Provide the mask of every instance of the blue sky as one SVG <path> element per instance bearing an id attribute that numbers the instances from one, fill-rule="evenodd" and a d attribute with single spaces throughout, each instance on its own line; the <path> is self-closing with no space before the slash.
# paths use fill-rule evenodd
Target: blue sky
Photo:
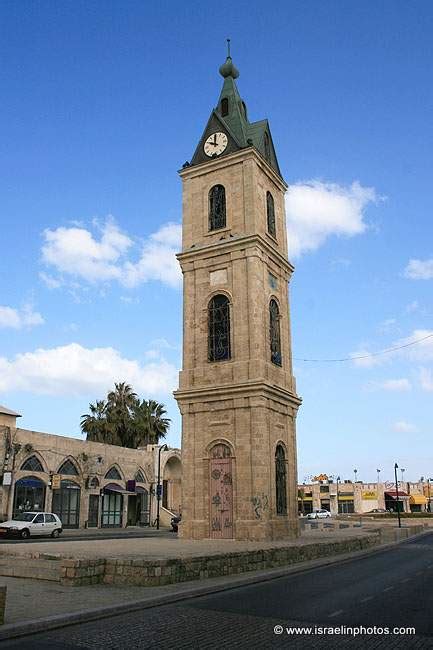
<path id="1" fill-rule="evenodd" d="M 201 2 L 3 2 L 0 7 L 1 106 L 0 207 L 1 236 L 0 281 L 0 402 L 22 413 L 21 427 L 79 437 L 79 416 L 117 380 L 129 380 L 141 395 L 163 400 L 173 421 L 169 443 L 180 444 L 180 419 L 170 390 L 176 386 L 181 346 L 181 292 L 174 254 L 178 247 L 182 189 L 176 171 L 191 157 L 223 84 L 217 68 L 225 59 L 225 37 L 231 36 L 233 58 L 240 71 L 239 89 L 248 106 L 250 120 L 269 118 L 282 172 L 290 187 L 287 197 L 288 235 L 296 270 L 290 290 L 295 358 L 330 359 L 378 351 L 433 334 L 432 135 L 432 53 L 433 7 L 428 1 L 304 2 Z M 336 363 L 295 361 L 298 390 L 304 401 L 298 417 L 299 479 L 322 472 L 350 478 L 356 466 L 360 480 L 374 480 L 377 467 L 389 479 L 396 459 L 412 480 L 433 474 L 431 435 L 433 384 L 433 338 L 414 346 L 371 359 Z"/>

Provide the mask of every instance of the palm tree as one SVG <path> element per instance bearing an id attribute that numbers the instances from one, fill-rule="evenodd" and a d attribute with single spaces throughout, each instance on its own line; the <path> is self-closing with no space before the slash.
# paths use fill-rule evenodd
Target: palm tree
<path id="1" fill-rule="evenodd" d="M 161 438 L 165 437 L 170 425 L 170 419 L 163 417 L 166 413 L 165 406 L 153 400 L 143 400 L 137 403 L 134 408 L 134 427 L 135 431 L 134 442 L 134 448 L 148 444 L 158 444 Z"/>
<path id="2" fill-rule="evenodd" d="M 133 391 L 130 385 L 124 382 L 115 384 L 115 390 L 108 393 L 107 398 L 107 418 L 115 428 L 119 442 L 115 443 L 122 446 L 131 447 L 133 442 L 133 437 L 132 416 L 133 410 L 137 402 L 137 395 Z"/>
<path id="3" fill-rule="evenodd" d="M 135 448 L 149 444 L 158 444 L 161 438 L 165 438 L 171 419 L 164 417 L 166 413 L 165 406 L 154 400 L 139 400 L 136 394 L 127 383 L 115 383 L 115 388 L 107 394 L 107 400 L 101 400 L 89 405 L 90 413 L 81 416 L 81 429 L 87 436 L 87 440 L 126 447 Z"/>
<path id="4" fill-rule="evenodd" d="M 90 414 L 85 414 L 81 416 L 81 429 L 86 435 L 87 440 L 98 442 L 107 442 L 107 404 L 105 400 L 100 400 L 93 404 L 89 404 Z"/>

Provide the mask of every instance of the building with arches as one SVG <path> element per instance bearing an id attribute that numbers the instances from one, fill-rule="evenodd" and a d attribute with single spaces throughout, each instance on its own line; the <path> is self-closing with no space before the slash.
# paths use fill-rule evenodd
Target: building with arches
<path id="1" fill-rule="evenodd" d="M 180 172 L 183 186 L 183 224 L 182 251 L 178 256 L 182 271 L 184 292 L 183 361 L 176 398 L 182 415 L 182 537 L 195 539 L 212 538 L 267 540 L 287 538 L 298 534 L 297 477 L 295 421 L 300 403 L 292 371 L 292 362 L 288 286 L 294 268 L 288 260 L 284 197 L 287 187 L 281 173 L 267 120 L 251 123 L 235 82 L 239 74 L 229 55 L 219 71 L 224 80 L 217 106 L 212 112 L 191 161 L 185 164 Z"/>
<path id="2" fill-rule="evenodd" d="M 0 461 L 2 465 L 0 495 L 0 516 L 3 521 L 20 512 L 27 510 L 51 511 L 59 515 L 65 528 L 146 526 L 151 524 L 156 516 L 156 465 L 159 447 L 149 444 L 146 448 L 132 449 L 28 430 L 17 427 L 16 422 L 19 414 L 0 406 Z M 166 454 L 165 473 L 169 495 L 164 496 L 167 506 L 179 501 L 180 487 L 180 451 L 171 449 Z M 168 509 L 164 522 L 168 524 L 171 514 Z"/>

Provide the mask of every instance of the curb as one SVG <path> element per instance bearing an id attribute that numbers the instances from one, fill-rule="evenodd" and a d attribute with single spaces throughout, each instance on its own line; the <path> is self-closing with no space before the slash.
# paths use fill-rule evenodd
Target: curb
<path id="1" fill-rule="evenodd" d="M 432 533 L 430 529 L 403 540 L 395 541 L 368 549 L 338 555 L 316 560 L 312 560 L 289 567 L 265 570 L 256 572 L 252 575 L 237 576 L 220 584 L 182 587 L 174 593 L 152 596 L 119 604 L 84 610 L 66 614 L 61 614 L 20 623 L 14 623 L 3 625 L 0 629 L 0 642 L 72 625 L 129 613 L 136 611 L 175 603 L 185 600 L 241 587 L 270 581 L 280 578 L 308 572 L 320 568 L 340 564 L 344 564 L 357 559 L 364 559 L 370 556 L 384 552 L 397 546 L 406 544 L 416 539 Z"/>

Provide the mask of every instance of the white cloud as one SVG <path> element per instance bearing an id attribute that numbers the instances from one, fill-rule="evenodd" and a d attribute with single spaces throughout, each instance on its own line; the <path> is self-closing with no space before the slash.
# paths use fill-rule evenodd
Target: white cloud
<path id="1" fill-rule="evenodd" d="M 380 356 L 368 356 L 373 353 L 365 349 L 360 349 L 349 356 L 353 359 L 353 363 L 356 367 L 365 368 L 371 368 L 377 366 L 381 364 L 383 360 Z"/>
<path id="2" fill-rule="evenodd" d="M 433 279 L 433 259 L 425 260 L 411 259 L 406 267 L 404 271 L 404 275 L 406 278 L 418 280 L 426 280 Z"/>
<path id="3" fill-rule="evenodd" d="M 417 427 L 414 425 L 404 420 L 400 420 L 393 423 L 392 428 L 395 432 L 406 433 L 413 433 L 417 431 Z"/>
<path id="4" fill-rule="evenodd" d="M 374 382 L 374 387 L 388 391 L 397 392 L 406 392 L 412 390 L 412 386 L 407 378 L 403 378 L 399 379 L 392 379 L 386 380 L 382 382 Z"/>
<path id="5" fill-rule="evenodd" d="M 420 378 L 421 388 L 426 391 L 429 392 L 433 392 L 433 372 L 429 369 L 423 367 L 421 368 L 420 369 Z"/>
<path id="6" fill-rule="evenodd" d="M 363 233 L 367 227 L 364 218 L 364 211 L 370 202 L 377 202 L 378 198 L 375 189 L 371 187 L 364 187 L 356 181 L 347 187 L 342 186 L 335 183 L 323 182 L 319 180 L 312 180 L 304 182 L 300 182 L 289 187 L 286 196 L 286 209 L 289 251 L 291 256 L 296 257 L 307 251 L 313 251 L 320 247 L 330 235 L 344 235 L 349 237 Z"/>
<path id="7" fill-rule="evenodd" d="M 418 329 L 413 331 L 411 335 L 395 342 L 392 347 L 407 346 L 398 352 L 412 360 L 424 362 L 429 361 L 433 361 L 433 330 L 422 329 Z M 411 344 L 415 342 L 418 342 L 412 346 Z"/>
<path id="8" fill-rule="evenodd" d="M 0 328 L 10 328 L 15 329 L 30 328 L 44 323 L 44 319 L 39 312 L 35 312 L 30 304 L 26 304 L 21 309 L 17 309 L 7 306 L 0 306 Z"/>
<path id="9" fill-rule="evenodd" d="M 99 237 L 83 227 L 60 227 L 54 230 L 45 230 L 43 234 L 42 260 L 46 265 L 54 268 L 61 276 L 55 277 L 44 272 L 39 275 L 48 287 L 55 288 L 65 283 L 65 278 L 69 276 L 84 282 L 94 284 L 115 281 L 126 287 L 133 287 L 152 280 L 157 280 L 174 287 L 180 286 L 181 272 L 175 256 L 181 245 L 181 225 L 172 223 L 165 224 L 145 241 L 137 261 L 128 258 L 136 246 L 131 238 L 119 229 L 112 216 L 102 226 L 95 222 Z"/>
<path id="10" fill-rule="evenodd" d="M 76 342 L 67 345 L 49 349 L 40 348 L 32 352 L 18 354 L 12 361 L 0 356 L 0 391 L 10 391 L 14 390 L 27 391 L 37 394 L 60 395 L 70 395 L 93 394 L 97 397 L 107 391 L 115 382 L 124 381 L 132 385 L 137 392 L 147 395 L 155 395 L 169 393 L 177 384 L 177 371 L 175 366 L 162 359 L 155 363 L 142 364 L 138 361 L 124 358 L 114 348 L 84 348 Z"/>
<path id="11" fill-rule="evenodd" d="M 397 323 L 397 320 L 394 318 L 388 318 L 381 322 L 378 326 L 378 332 L 384 334 L 391 333 L 389 332 L 395 331 Z"/>

